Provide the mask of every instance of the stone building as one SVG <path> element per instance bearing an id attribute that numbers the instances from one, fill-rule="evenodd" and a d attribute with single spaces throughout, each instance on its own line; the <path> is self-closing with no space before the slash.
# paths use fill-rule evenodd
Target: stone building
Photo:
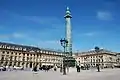
<path id="1" fill-rule="evenodd" d="M 120 53 L 117 53 L 117 61 L 116 59 L 117 62 L 116 67 L 119 67 L 120 69 Z"/>
<path id="2" fill-rule="evenodd" d="M 116 61 L 117 57 L 115 52 L 107 51 L 109 50 L 100 49 L 100 50 L 97 54 L 97 52 L 94 51 L 96 50 L 91 50 L 87 52 L 83 52 L 77 53 L 75 57 L 76 59 L 77 65 L 85 66 L 94 67 L 98 64 L 102 67 L 100 68 L 111 67 L 112 67 L 117 64 Z"/>
<path id="3" fill-rule="evenodd" d="M 43 65 L 50 65 L 54 66 L 55 65 L 61 65 L 63 61 L 63 57 L 66 56 L 61 52 L 55 51 L 43 49 L 37 47 L 27 46 L 15 44 L 0 42 L 0 66 L 14 66 L 28 68 L 34 68 L 32 67 L 37 66 L 39 67 Z"/>

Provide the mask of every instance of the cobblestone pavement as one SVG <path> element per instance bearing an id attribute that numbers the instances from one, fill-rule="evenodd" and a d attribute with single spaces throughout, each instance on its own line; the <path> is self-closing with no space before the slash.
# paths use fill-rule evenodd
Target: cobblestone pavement
<path id="1" fill-rule="evenodd" d="M 100 72 L 95 71 L 97 70 L 86 70 L 88 71 L 83 70 L 79 73 L 77 73 L 75 69 L 70 69 L 70 72 L 66 75 L 61 75 L 63 74 L 58 71 L 54 72 L 55 71 L 47 71 L 49 72 L 40 71 L 36 73 L 35 73 L 31 71 L 12 71 L 0 72 L 0 80 L 120 80 L 120 69 L 102 69 L 102 71 Z"/>

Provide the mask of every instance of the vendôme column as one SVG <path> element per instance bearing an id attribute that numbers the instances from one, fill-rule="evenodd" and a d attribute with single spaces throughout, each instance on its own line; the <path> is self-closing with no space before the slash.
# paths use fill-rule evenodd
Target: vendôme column
<path id="1" fill-rule="evenodd" d="M 66 25 L 65 23 L 66 27 L 66 38 L 68 42 L 68 45 L 66 51 L 67 52 L 71 55 L 69 56 L 72 56 L 72 39 L 71 41 L 72 37 L 71 31 L 72 33 L 71 24 L 71 17 L 72 19 L 71 13 L 69 9 L 69 7 L 67 7 L 66 13 L 64 17 L 66 20 Z"/>

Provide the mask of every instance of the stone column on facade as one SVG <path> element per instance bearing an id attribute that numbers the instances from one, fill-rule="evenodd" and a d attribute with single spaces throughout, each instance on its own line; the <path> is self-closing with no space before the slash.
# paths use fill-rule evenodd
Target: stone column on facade
<path id="1" fill-rule="evenodd" d="M 12 60 L 11 64 L 12 68 L 14 66 L 14 62 Z"/>
<path id="2" fill-rule="evenodd" d="M 29 62 L 27 62 L 27 68 L 29 68 Z"/>
<path id="3" fill-rule="evenodd" d="M 23 69 L 25 66 L 24 67 L 25 62 L 24 61 L 21 62 L 22 64 Z"/>
<path id="4" fill-rule="evenodd" d="M 20 61 L 20 67 L 22 67 L 22 61 Z"/>
<path id="5" fill-rule="evenodd" d="M 11 65 L 10 64 L 10 61 L 8 61 L 7 66 Z"/>
<path id="6" fill-rule="evenodd" d="M 3 61 L 3 66 L 5 66 L 6 62 L 7 61 Z"/>
<path id="7" fill-rule="evenodd" d="M 33 69 L 35 66 L 35 62 L 33 62 Z"/>
<path id="8" fill-rule="evenodd" d="M 33 67 L 34 63 L 32 61 L 32 69 L 35 68 Z"/>
<path id="9" fill-rule="evenodd" d="M 26 63 L 25 61 L 23 67 L 24 65 L 24 69 L 26 69 Z"/>

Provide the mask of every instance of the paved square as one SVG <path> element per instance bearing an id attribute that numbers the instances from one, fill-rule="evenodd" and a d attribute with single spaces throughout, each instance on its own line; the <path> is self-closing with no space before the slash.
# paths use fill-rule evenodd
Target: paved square
<path id="1" fill-rule="evenodd" d="M 79 73 L 76 72 L 75 69 L 71 69 L 69 73 L 66 75 L 61 75 L 63 74 L 58 71 L 57 72 L 51 71 L 46 72 L 44 71 L 40 71 L 36 73 L 38 74 L 33 73 L 35 72 L 29 71 L 14 71 L 0 72 L 0 80 L 120 80 L 120 69 L 104 69 L 100 72 L 96 72 L 96 70 L 89 70 L 87 71 L 83 70 Z"/>

